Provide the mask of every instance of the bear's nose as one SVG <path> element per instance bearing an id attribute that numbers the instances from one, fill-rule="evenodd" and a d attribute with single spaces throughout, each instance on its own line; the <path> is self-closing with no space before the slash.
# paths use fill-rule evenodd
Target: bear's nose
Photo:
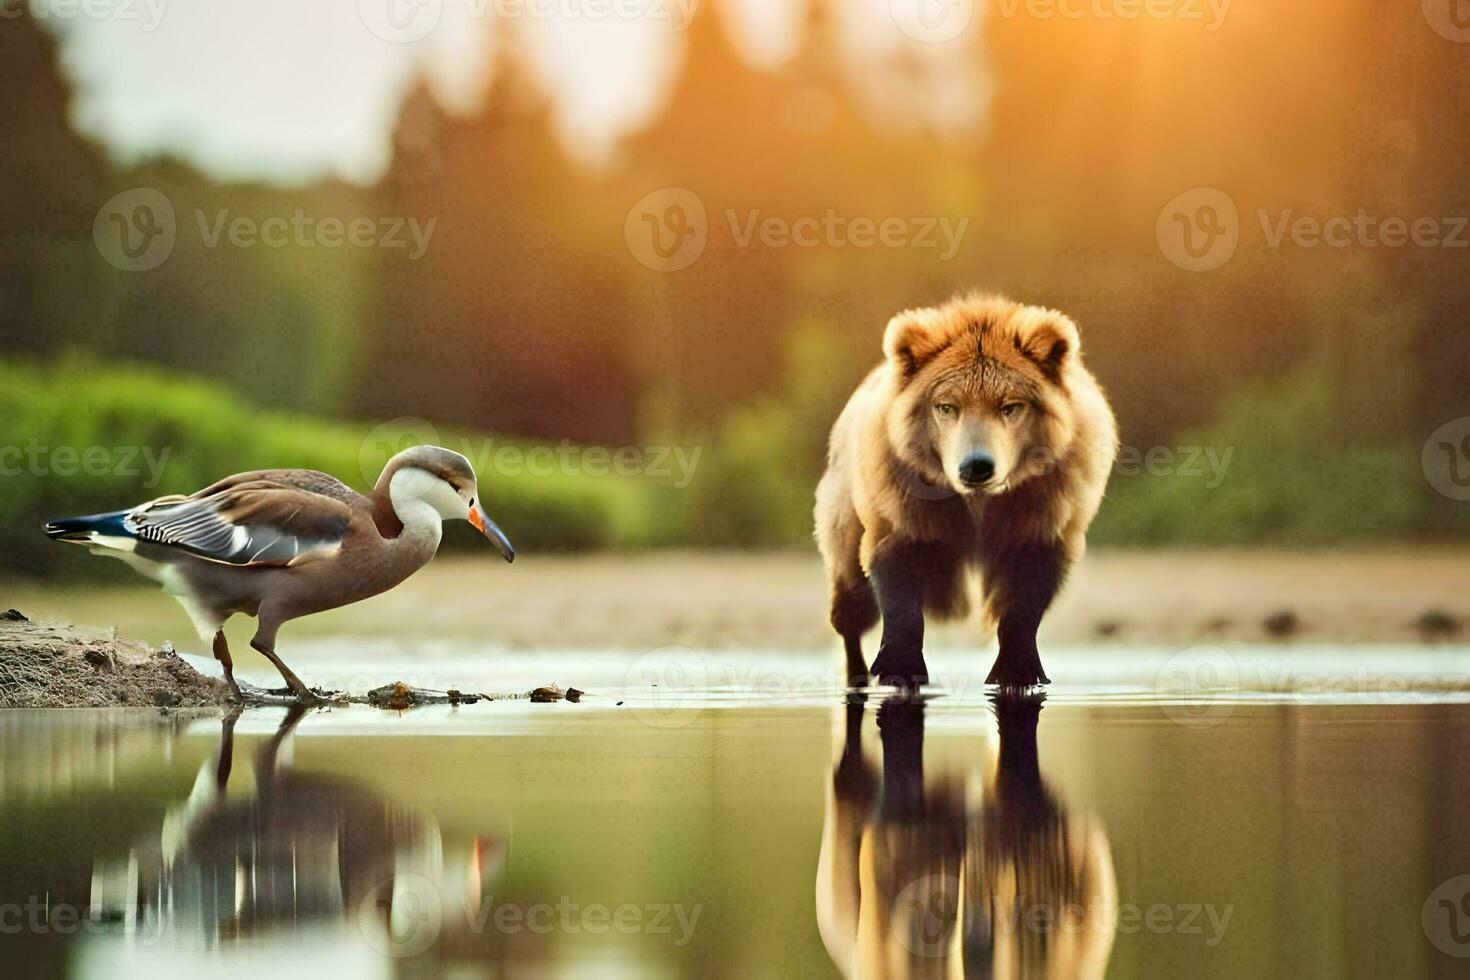
<path id="1" fill-rule="evenodd" d="M 977 486 L 985 483 L 993 477 L 995 470 L 994 460 L 988 453 L 980 452 L 974 452 L 962 462 L 959 471 L 960 478 L 966 485 Z"/>

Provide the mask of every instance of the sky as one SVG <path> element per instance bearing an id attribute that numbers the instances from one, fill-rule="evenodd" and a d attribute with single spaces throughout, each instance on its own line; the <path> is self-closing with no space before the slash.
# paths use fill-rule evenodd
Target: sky
<path id="1" fill-rule="evenodd" d="M 806 9 L 801 0 L 724 0 L 718 11 L 700 9 L 700 0 L 253 0 L 243 3 L 196 0 L 23 0 L 60 39 L 63 69 L 76 87 L 71 121 L 81 132 L 100 141 L 120 164 L 134 163 L 165 153 L 182 158 L 219 180 L 260 180 L 292 185 L 332 176 L 358 183 L 373 183 L 388 167 L 393 127 L 404 95 L 419 77 L 427 77 L 438 100 L 451 111 L 471 111 L 483 93 L 502 30 L 518 31 L 538 79 L 550 97 L 557 134 L 570 153 L 592 167 L 608 163 L 621 139 L 653 117 L 682 64 L 685 31 L 692 16 L 721 14 L 741 56 L 756 67 L 775 68 L 794 51 Z M 897 22 L 904 5 L 927 0 L 847 0 L 839 9 L 838 35 L 852 59 L 875 59 L 902 48 L 932 63 L 959 66 L 965 38 L 942 44 Z M 976 110 L 971 86 L 949 86 L 950 98 L 932 100 L 939 122 L 969 119 Z M 965 11 L 969 0 L 949 0 Z"/>

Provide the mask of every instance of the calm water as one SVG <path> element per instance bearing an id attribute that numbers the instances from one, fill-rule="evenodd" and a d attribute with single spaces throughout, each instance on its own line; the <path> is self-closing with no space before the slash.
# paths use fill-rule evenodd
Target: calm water
<path id="1" fill-rule="evenodd" d="M 390 714 L 359 706 L 299 716 L 277 708 L 230 716 L 134 710 L 0 713 L 0 951 L 6 975 L 123 976 L 630 976 L 1029 975 L 1192 976 L 1462 976 L 1470 957 L 1470 665 L 1466 650 L 1195 650 L 1185 654 L 1060 651 L 1046 660 L 1058 683 L 1045 700 L 992 705 L 982 687 L 941 669 L 937 696 L 921 704 L 843 697 L 824 659 L 661 651 L 647 656 L 543 654 L 488 663 L 419 658 L 419 674 L 577 685 L 591 692 L 583 704 L 508 702 Z M 347 652 L 322 646 L 297 666 L 314 681 Z M 406 664 L 340 673 L 359 687 L 405 672 Z"/>

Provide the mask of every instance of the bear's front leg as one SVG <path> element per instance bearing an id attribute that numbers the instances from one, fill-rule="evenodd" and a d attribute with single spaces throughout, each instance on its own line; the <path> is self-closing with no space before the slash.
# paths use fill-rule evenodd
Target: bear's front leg
<path id="1" fill-rule="evenodd" d="M 985 682 L 1005 689 L 1023 689 L 1050 683 L 1050 678 L 1044 673 L 1035 639 L 1036 623 L 1029 626 L 1013 625 L 1008 629 L 1003 626 L 999 632 L 1000 642 L 1000 652 Z"/>
<path id="2" fill-rule="evenodd" d="M 1051 683 L 1042 667 L 1036 640 L 1036 634 L 1043 616 L 1064 580 L 1070 561 L 1064 548 L 1058 543 L 1053 545 L 1024 545 L 1015 547 L 985 563 L 985 582 L 991 606 L 997 616 L 999 653 L 986 682 L 1010 689 Z"/>
<path id="3" fill-rule="evenodd" d="M 870 564 L 869 573 L 877 598 L 883 625 L 881 646 L 869 672 L 880 682 L 912 690 L 929 682 L 923 654 L 924 610 L 922 544 L 889 539 L 877 546 Z"/>

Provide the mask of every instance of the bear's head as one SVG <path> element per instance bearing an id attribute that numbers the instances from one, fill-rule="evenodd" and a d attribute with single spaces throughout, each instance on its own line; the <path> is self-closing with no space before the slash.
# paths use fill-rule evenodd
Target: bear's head
<path id="1" fill-rule="evenodd" d="M 1068 382 L 1073 369 L 1080 370 L 1080 344 L 1077 326 L 1060 312 L 989 296 L 960 296 L 943 306 L 903 311 L 888 322 L 883 343 L 892 388 L 887 430 L 896 454 L 928 482 L 947 485 L 960 495 L 1007 493 L 1031 478 L 1050 472 L 1062 459 L 1072 439 L 1074 420 Z"/>

